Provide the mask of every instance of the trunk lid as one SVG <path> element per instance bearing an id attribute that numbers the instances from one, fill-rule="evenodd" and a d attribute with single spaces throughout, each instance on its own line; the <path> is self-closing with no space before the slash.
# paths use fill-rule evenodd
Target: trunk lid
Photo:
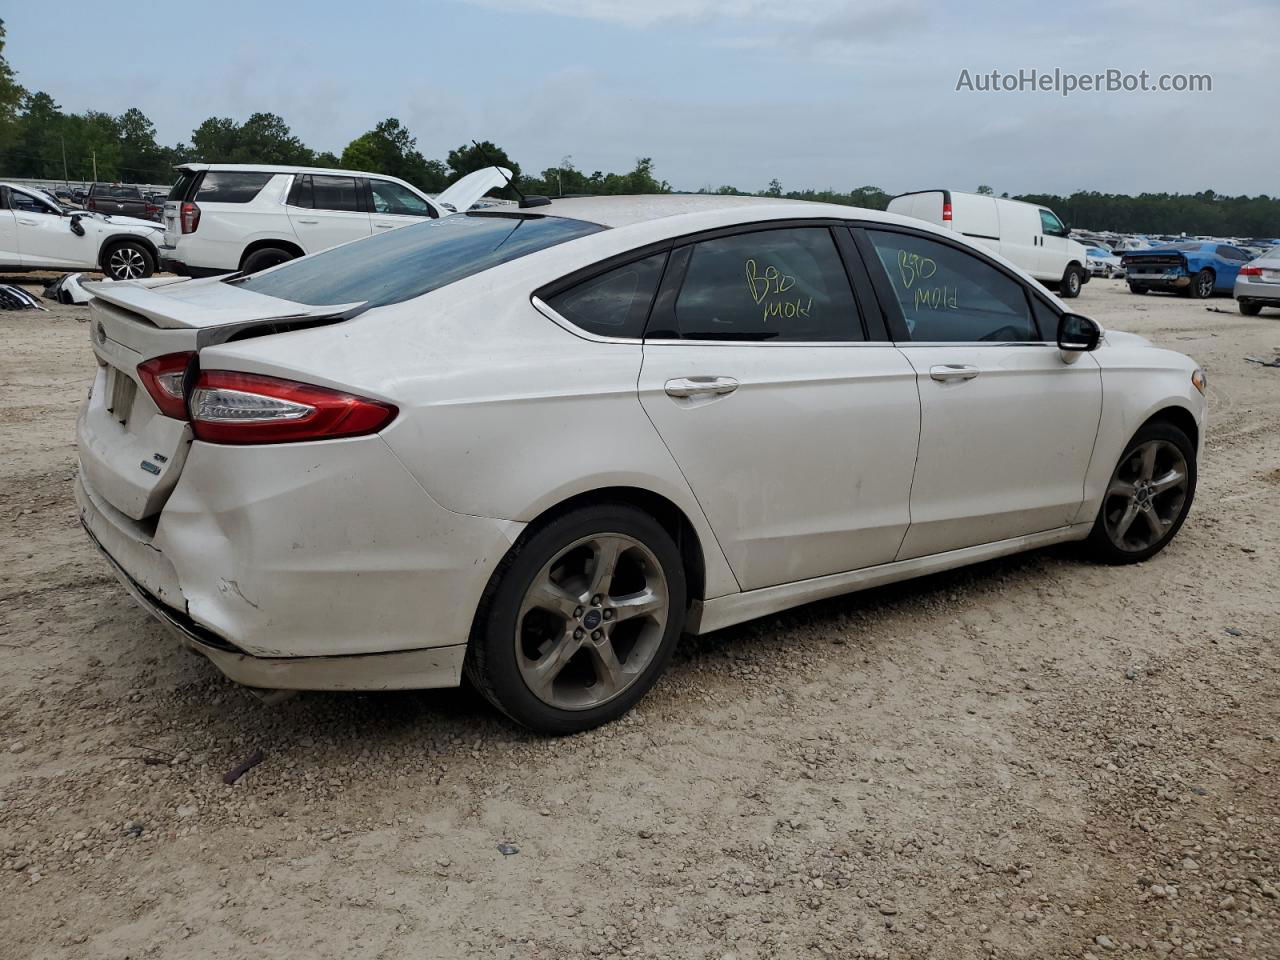
<path id="1" fill-rule="evenodd" d="M 160 512 L 180 477 L 192 436 L 188 422 L 163 415 L 147 390 L 137 367 L 150 359 L 176 353 L 197 353 L 202 347 L 238 336 L 251 336 L 342 320 L 355 305 L 307 306 L 242 290 L 214 278 L 206 281 L 163 280 L 149 283 L 96 283 L 83 285 L 93 298 L 89 303 L 91 343 L 97 364 L 93 385 L 81 411 L 78 433 L 81 467 L 86 483 L 111 506 L 135 521 L 146 521 Z"/>
<path id="2" fill-rule="evenodd" d="M 490 190 L 507 184 L 511 178 L 510 170 L 494 166 L 481 169 L 466 175 L 456 181 L 435 198 L 436 203 L 457 212 L 463 212 L 469 209 Z"/>

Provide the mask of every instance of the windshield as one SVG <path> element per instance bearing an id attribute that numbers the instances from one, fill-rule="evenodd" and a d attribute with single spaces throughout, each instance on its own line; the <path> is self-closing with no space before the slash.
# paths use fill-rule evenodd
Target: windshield
<path id="1" fill-rule="evenodd" d="M 379 306 L 411 299 L 495 266 L 561 243 L 605 230 L 601 225 L 572 219 L 533 215 L 458 214 L 435 220 L 428 220 L 292 261 L 265 273 L 228 281 L 258 293 L 309 305 L 360 303 Z"/>

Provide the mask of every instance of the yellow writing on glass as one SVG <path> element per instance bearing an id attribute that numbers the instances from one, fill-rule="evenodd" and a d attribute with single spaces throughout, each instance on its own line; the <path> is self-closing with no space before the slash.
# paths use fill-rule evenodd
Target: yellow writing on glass
<path id="1" fill-rule="evenodd" d="M 766 265 L 762 272 L 754 257 L 745 262 L 746 279 L 754 302 L 762 308 L 762 318 L 766 323 L 771 318 L 809 317 L 812 306 L 812 297 L 797 296 L 781 298 L 796 285 L 796 278 L 782 273 L 774 265 Z"/>
<path id="2" fill-rule="evenodd" d="M 934 260 L 906 250 L 900 250 L 898 256 L 898 264 L 904 286 L 910 289 L 917 279 L 925 280 L 936 274 L 937 266 Z"/>
<path id="3" fill-rule="evenodd" d="M 933 310 L 944 309 L 958 310 L 958 288 L 947 286 L 930 288 L 919 288 L 914 291 L 914 308 L 928 307 Z"/>

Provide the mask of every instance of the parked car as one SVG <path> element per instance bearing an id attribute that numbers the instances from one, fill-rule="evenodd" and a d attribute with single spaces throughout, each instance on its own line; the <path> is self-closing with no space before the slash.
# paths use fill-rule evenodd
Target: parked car
<path id="1" fill-rule="evenodd" d="M 1013 200 L 946 190 L 931 190 L 904 194 L 892 199 L 887 208 L 889 212 L 917 218 L 964 235 L 995 251 L 1046 285 L 1057 289 L 1061 297 L 1072 298 L 1078 295 L 1083 284 L 1089 280 L 1084 246 L 1070 238 L 1068 229 L 1054 213 L 1046 208 Z"/>
<path id="2" fill-rule="evenodd" d="M 15 185 L 0 183 L 0 269 L 101 270 L 115 280 L 148 278 L 155 269 L 161 232 L 160 225 L 126 217 L 106 216 L 65 208 L 44 193 Z"/>
<path id="3" fill-rule="evenodd" d="M 1108 278 L 1125 276 L 1125 272 L 1121 264 L 1121 259 L 1103 245 L 1086 247 L 1087 268 L 1092 276 L 1099 276 Z"/>
<path id="4" fill-rule="evenodd" d="M 656 681 L 682 632 L 703 633 L 821 598 L 1063 541 L 1084 540 L 1095 557 L 1110 564 L 1146 560 L 1171 541 L 1192 504 L 1205 405 L 1203 376 L 1191 359 L 1070 313 L 1027 274 L 957 233 L 882 211 L 719 195 L 559 199 L 533 209 L 460 213 L 344 245 L 254 275 L 152 284 L 100 284 L 90 292 L 96 378 L 78 419 L 81 522 L 138 601 L 232 678 L 253 687 L 337 690 L 448 687 L 466 675 L 505 714 L 545 734 L 580 731 L 622 715 Z"/>
<path id="5" fill-rule="evenodd" d="M 1231 293 L 1238 271 L 1251 258 L 1238 248 L 1214 242 L 1188 241 L 1124 254 L 1122 260 L 1131 292 L 1142 295 L 1151 290 L 1174 291 L 1195 298 L 1207 298 L 1216 292 Z"/>
<path id="6" fill-rule="evenodd" d="M 346 242 L 469 208 L 488 191 L 509 181 L 510 171 L 489 167 L 461 178 L 434 200 L 402 180 L 378 174 L 333 169 L 255 165 L 194 163 L 179 165 L 180 176 L 164 205 L 165 240 L 163 255 L 165 268 L 182 276 L 200 277 L 236 272 L 252 273 Z"/>
<path id="7" fill-rule="evenodd" d="M 1280 244 L 1240 268 L 1233 287 L 1233 296 L 1237 301 L 1239 310 L 1243 315 L 1257 316 L 1263 307 L 1280 308 Z"/>
<path id="8" fill-rule="evenodd" d="M 137 186 L 117 184 L 95 183 L 90 186 L 85 199 L 85 207 L 90 211 L 107 214 L 128 216 L 143 219 L 157 221 L 161 220 L 162 206 L 147 199 Z"/>

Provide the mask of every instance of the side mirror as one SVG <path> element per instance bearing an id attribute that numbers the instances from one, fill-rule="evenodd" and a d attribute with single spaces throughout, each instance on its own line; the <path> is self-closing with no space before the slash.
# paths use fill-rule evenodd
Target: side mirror
<path id="1" fill-rule="evenodd" d="M 1098 347 L 1101 337 L 1101 329 L 1095 321 L 1078 314 L 1066 313 L 1061 316 L 1057 332 L 1057 344 L 1060 350 L 1066 353 L 1090 352 Z"/>

